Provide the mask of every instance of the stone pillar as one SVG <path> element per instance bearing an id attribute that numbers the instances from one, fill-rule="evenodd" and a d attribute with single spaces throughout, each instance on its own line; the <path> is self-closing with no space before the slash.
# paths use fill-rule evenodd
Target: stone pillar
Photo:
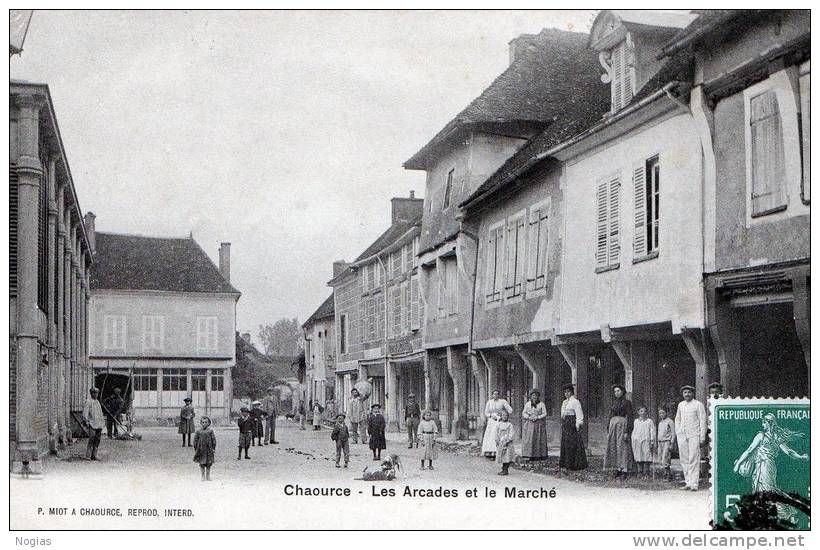
<path id="1" fill-rule="evenodd" d="M 720 374 L 720 379 L 726 396 L 736 396 L 741 394 L 741 373 L 740 336 L 735 314 L 719 295 L 714 285 L 714 281 L 707 281 L 707 316 L 710 334 L 716 351 Z"/>
<path id="2" fill-rule="evenodd" d="M 349 413 L 348 409 L 348 405 L 350 397 L 351 385 L 351 374 L 348 372 L 344 374 L 344 379 L 343 394 L 341 398 L 343 409 L 346 415 Z"/>
<path id="3" fill-rule="evenodd" d="M 42 168 L 39 156 L 39 111 L 43 104 L 42 99 L 31 96 L 19 96 L 15 98 L 18 111 L 18 132 L 19 156 L 17 160 L 18 180 L 18 206 L 17 305 L 17 338 L 16 409 L 16 459 L 26 465 L 30 462 L 38 459 L 38 443 L 34 424 L 38 393 L 37 382 L 39 362 L 39 311 L 37 306 L 38 290 L 38 233 L 39 193 Z"/>
<path id="4" fill-rule="evenodd" d="M 230 417 L 233 401 L 233 383 L 232 376 L 233 364 L 232 366 L 228 366 L 223 369 L 223 391 L 224 401 L 223 412 L 225 420 L 230 424 Z"/>
<path id="5" fill-rule="evenodd" d="M 58 442 L 61 438 L 57 420 L 58 411 L 60 407 L 57 385 L 59 370 L 57 351 L 57 320 L 56 269 L 57 255 L 55 244 L 57 236 L 56 167 L 56 158 L 54 153 L 49 154 L 47 175 L 48 195 L 47 247 L 48 251 L 47 281 L 48 293 L 47 339 L 48 355 L 48 409 L 47 414 L 49 451 L 53 454 L 57 454 Z"/>
<path id="6" fill-rule="evenodd" d="M 62 270 L 63 288 L 62 296 L 63 308 L 63 340 L 64 368 L 66 383 L 66 419 L 70 419 L 71 408 L 75 390 L 74 383 L 74 366 L 72 358 L 71 339 L 71 314 L 73 297 L 71 283 L 71 234 L 70 230 L 71 220 L 71 213 L 66 209 L 64 216 L 64 227 L 65 231 L 63 253 L 63 266 Z M 71 424 L 69 420 L 67 427 L 66 434 L 68 441 L 72 442 Z"/>
<path id="7" fill-rule="evenodd" d="M 385 371 L 387 379 L 387 383 L 385 404 L 387 419 L 387 429 L 391 431 L 400 431 L 399 420 L 399 408 L 400 396 L 397 381 L 397 372 L 398 368 L 395 363 L 391 361 L 386 361 Z"/>
<path id="8" fill-rule="evenodd" d="M 448 346 L 447 351 L 447 366 L 448 372 L 453 382 L 453 409 L 452 432 L 457 440 L 464 440 L 468 438 L 468 425 L 466 405 L 466 370 L 467 366 L 465 356 L 459 351 L 452 346 Z"/>
<path id="9" fill-rule="evenodd" d="M 68 419 L 68 395 L 66 391 L 66 372 L 67 366 L 65 348 L 65 256 L 65 239 L 66 231 L 65 226 L 64 201 L 65 185 L 58 185 L 56 202 L 57 216 L 57 237 L 55 267 L 57 274 L 57 280 L 56 285 L 58 298 L 56 302 L 56 341 L 58 374 L 57 379 L 57 402 L 58 448 L 63 449 L 67 441 L 66 433 L 70 423 Z"/>
<path id="10" fill-rule="evenodd" d="M 483 437 L 486 424 L 486 418 L 484 414 L 484 409 L 485 405 L 488 400 L 488 393 L 487 370 L 484 362 L 476 353 L 472 353 L 469 358 L 470 362 L 470 367 L 478 386 L 478 403 L 476 432 L 480 441 Z"/>
<path id="11" fill-rule="evenodd" d="M 422 363 L 424 382 L 424 403 L 422 404 L 425 410 L 432 411 L 432 396 L 431 371 L 430 373 L 431 367 L 430 363 L 429 352 L 425 352 L 422 359 Z"/>

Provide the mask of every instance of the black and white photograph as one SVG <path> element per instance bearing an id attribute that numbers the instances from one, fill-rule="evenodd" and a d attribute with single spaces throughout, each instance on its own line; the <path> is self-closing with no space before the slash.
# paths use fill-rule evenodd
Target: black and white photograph
<path id="1" fill-rule="evenodd" d="M 445 9 L 441 10 L 9 9 L 9 530 L 28 533 L 16 546 L 49 545 L 71 531 L 217 531 L 522 530 L 583 531 L 682 531 L 663 543 L 624 537 L 610 547 L 724 546 L 731 531 L 774 530 L 801 547 L 810 525 L 810 90 L 811 18 L 809 9 Z M 720 447 L 720 476 L 715 465 L 714 412 L 724 399 L 725 426 L 743 426 L 743 449 Z"/>

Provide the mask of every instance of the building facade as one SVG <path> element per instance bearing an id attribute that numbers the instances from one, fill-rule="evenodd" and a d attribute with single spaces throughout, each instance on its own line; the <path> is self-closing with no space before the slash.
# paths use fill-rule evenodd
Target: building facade
<path id="1" fill-rule="evenodd" d="M 219 270 L 193 238 L 160 238 L 94 232 L 93 214 L 88 215 L 96 265 L 91 279 L 91 298 L 89 315 L 90 357 L 95 383 L 100 387 L 103 398 L 117 387 L 122 391 L 134 419 L 144 423 L 173 424 L 185 397 L 191 397 L 198 414 L 209 416 L 217 423 L 229 421 L 232 398 L 231 368 L 236 364 L 236 307 L 240 294 L 230 283 L 230 243 L 223 243 L 220 249 L 220 265 Z"/>
<path id="2" fill-rule="evenodd" d="M 308 319 L 302 326 L 304 331 L 306 372 L 307 398 L 310 403 L 318 401 L 323 407 L 327 401 L 335 398 L 334 390 L 335 386 L 335 364 L 336 344 L 334 326 L 334 297 L 332 293 Z"/>
<path id="3" fill-rule="evenodd" d="M 11 81 L 10 86 L 10 218 L 9 389 L 10 458 L 12 466 L 23 465 L 28 468 L 48 451 L 56 452 L 72 441 L 72 431 L 80 432 L 80 426 L 73 420 L 82 409 L 90 387 L 86 326 L 89 291 L 89 271 L 92 263 L 91 248 L 57 122 L 54 106 L 47 85 Z"/>
<path id="4" fill-rule="evenodd" d="M 421 322 L 418 271 L 416 260 L 421 222 L 422 199 L 417 199 L 412 195 L 408 198 L 393 198 L 391 202 L 391 226 L 352 263 L 337 262 L 334 266 L 334 277 L 328 284 L 334 288 L 336 347 L 336 395 L 340 410 L 347 410 L 351 390 L 358 380 L 369 380 L 373 386 L 370 404 L 379 403 L 385 411 L 389 429 L 399 429 L 403 424 L 403 404 L 407 394 L 425 395 L 424 374 L 424 355 L 421 345 Z"/>

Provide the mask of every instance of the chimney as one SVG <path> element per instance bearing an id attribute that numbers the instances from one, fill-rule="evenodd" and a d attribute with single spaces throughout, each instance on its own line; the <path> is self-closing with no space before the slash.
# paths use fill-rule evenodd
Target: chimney
<path id="1" fill-rule="evenodd" d="M 220 244 L 219 255 L 219 270 L 225 280 L 230 284 L 230 251 L 231 243 L 227 242 L 223 242 Z"/>
<path id="2" fill-rule="evenodd" d="M 96 250 L 95 227 L 95 219 L 96 217 L 94 213 L 89 211 L 85 214 L 84 218 L 84 222 L 86 233 L 91 249 L 91 253 L 94 254 Z"/>
<path id="3" fill-rule="evenodd" d="M 525 52 L 529 45 L 529 43 L 537 36 L 532 34 L 523 34 L 509 41 L 509 61 L 510 65 Z"/>
<path id="4" fill-rule="evenodd" d="M 391 224 L 395 224 L 401 221 L 406 222 L 412 221 L 420 218 L 423 212 L 423 199 L 416 199 L 414 191 L 410 191 L 410 198 L 396 197 L 391 199 L 392 212 L 391 213 Z"/>
<path id="5" fill-rule="evenodd" d="M 250 333 L 249 332 L 245 332 L 241 334 L 241 337 L 247 344 L 252 345 L 252 338 Z"/>
<path id="6" fill-rule="evenodd" d="M 338 260 L 333 262 L 333 278 L 337 277 L 340 274 L 350 265 L 346 261 L 342 260 Z"/>

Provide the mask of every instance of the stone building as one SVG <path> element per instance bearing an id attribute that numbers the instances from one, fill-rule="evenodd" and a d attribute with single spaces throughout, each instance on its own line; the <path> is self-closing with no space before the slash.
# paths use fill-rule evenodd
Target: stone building
<path id="1" fill-rule="evenodd" d="M 59 129 L 54 106 L 47 85 L 12 81 L 10 85 L 10 153 L 9 222 L 10 283 L 9 324 L 10 344 L 9 399 L 10 459 L 14 469 L 23 464 L 28 468 L 49 450 L 56 452 L 72 439 L 72 429 L 80 430 L 72 419 L 81 411 L 90 387 L 86 326 L 89 291 L 89 270 L 92 263 L 91 247 Z"/>
<path id="2" fill-rule="evenodd" d="M 719 378 L 730 395 L 804 396 L 810 393 L 810 14 L 809 10 L 706 10 L 662 50 L 672 60 L 694 57 L 695 65 L 691 109 L 705 147 L 703 212 L 704 260 L 708 334 L 715 351 L 710 377 Z"/>
<path id="3" fill-rule="evenodd" d="M 336 344 L 334 327 L 335 323 L 334 308 L 334 297 L 332 293 L 307 320 L 303 325 L 305 345 L 304 349 L 306 366 L 305 381 L 307 388 L 307 399 L 309 403 L 317 401 L 323 406 L 330 399 L 334 399 L 335 377 L 335 364 Z"/>
<path id="4" fill-rule="evenodd" d="M 165 238 L 95 232 L 93 214 L 89 214 L 87 224 L 93 245 L 95 263 L 91 278 L 91 297 L 89 317 L 90 357 L 95 379 L 103 397 L 118 386 L 131 406 L 133 418 L 143 423 L 169 424 L 176 418 L 185 397 L 191 397 L 199 415 L 208 414 L 216 423 L 229 421 L 232 398 L 232 369 L 236 362 L 236 307 L 240 294 L 230 283 L 230 243 L 222 243 L 219 252 L 219 269 L 193 238 Z"/>
<path id="5" fill-rule="evenodd" d="M 374 390 L 369 402 L 383 405 L 390 429 L 398 429 L 403 423 L 402 409 L 405 396 L 411 392 L 420 396 L 425 394 L 423 367 L 423 352 L 421 347 L 418 269 L 416 258 L 421 222 L 422 199 L 416 199 L 411 192 L 410 198 L 392 198 L 391 203 L 391 226 L 350 264 L 339 262 L 334 263 L 334 277 L 328 284 L 334 288 L 336 347 L 336 397 L 342 411 L 346 409 L 352 387 L 359 380 L 371 380 Z"/>

